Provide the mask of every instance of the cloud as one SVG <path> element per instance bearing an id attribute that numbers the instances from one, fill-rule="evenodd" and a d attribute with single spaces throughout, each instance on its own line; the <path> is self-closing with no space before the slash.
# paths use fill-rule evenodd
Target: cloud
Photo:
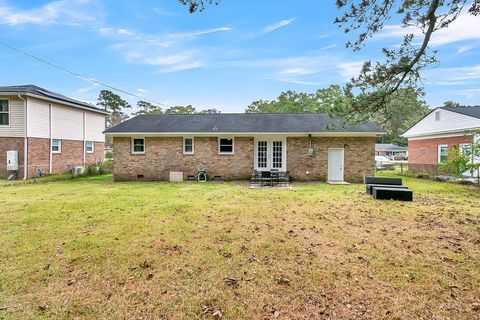
<path id="1" fill-rule="evenodd" d="M 141 88 L 137 88 L 136 90 L 141 94 L 145 94 L 150 92 L 149 90 Z"/>
<path id="2" fill-rule="evenodd" d="M 28 9 L 24 10 L 7 6 L 0 6 L 0 24 L 12 26 L 27 25 L 27 24 L 38 25 L 58 24 L 77 25 L 89 21 L 91 22 L 96 21 L 96 16 L 91 13 L 94 12 L 99 12 L 90 8 L 91 0 L 61 0 L 59 1 L 52 1 L 38 8 Z"/>
<path id="3" fill-rule="evenodd" d="M 462 12 L 458 16 L 456 20 L 452 22 L 448 28 L 441 29 L 433 34 L 429 44 L 434 47 L 435 47 L 457 42 L 470 40 L 480 40 L 480 33 L 476 27 L 479 23 L 478 18 L 466 12 Z M 399 38 L 411 33 L 417 36 L 422 36 L 422 31 L 418 28 L 414 27 L 404 28 L 399 25 L 388 25 L 384 27 L 383 31 L 376 35 L 373 39 L 378 40 L 384 40 L 390 38 Z"/>
<path id="4" fill-rule="evenodd" d="M 331 84 L 333 82 L 349 81 L 352 76 L 356 75 L 363 65 L 363 61 L 347 61 L 337 55 L 333 55 L 320 52 L 316 50 L 305 55 L 281 58 L 252 60 L 230 61 L 224 62 L 221 67 L 254 69 L 256 71 L 261 71 L 261 78 L 282 82 L 314 86 Z"/>
<path id="5" fill-rule="evenodd" d="M 455 90 L 454 93 L 461 95 L 467 98 L 472 98 L 479 97 L 480 95 L 480 88 L 471 88 L 467 89 Z"/>
<path id="6" fill-rule="evenodd" d="M 355 62 L 350 62 L 342 63 L 338 64 L 338 69 L 344 80 L 348 81 L 353 77 L 358 76 L 363 66 L 364 62 L 357 61 Z"/>
<path id="7" fill-rule="evenodd" d="M 295 19 L 296 18 L 293 18 L 289 19 L 285 19 L 278 22 L 274 24 L 268 26 L 263 29 L 257 36 L 263 35 L 274 31 L 278 29 L 286 26 L 293 22 Z"/>
<path id="8" fill-rule="evenodd" d="M 99 34 L 116 39 L 121 39 L 121 42 L 111 45 L 110 48 L 122 54 L 129 63 L 142 64 L 159 67 L 158 72 L 167 73 L 199 68 L 205 66 L 208 53 L 213 50 L 206 47 L 199 49 L 192 48 L 191 42 L 197 40 L 198 38 L 218 33 L 229 32 L 233 28 L 225 27 L 219 27 L 209 29 L 186 32 L 171 33 L 159 36 L 158 35 L 138 33 L 126 29 L 102 28 L 98 30 Z"/>

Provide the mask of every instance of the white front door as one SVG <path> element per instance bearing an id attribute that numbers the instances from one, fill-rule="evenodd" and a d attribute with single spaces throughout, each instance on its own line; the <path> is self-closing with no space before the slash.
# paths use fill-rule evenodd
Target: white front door
<path id="1" fill-rule="evenodd" d="M 328 151 L 328 181 L 344 181 L 344 149 L 338 148 L 329 148 Z"/>
<path id="2" fill-rule="evenodd" d="M 263 170 L 268 171 L 266 170 L 277 169 L 280 171 L 286 171 L 286 146 L 285 139 L 279 138 L 272 138 L 270 139 L 260 138 L 255 140 L 255 163 L 254 165 L 255 169 L 262 171 Z"/>

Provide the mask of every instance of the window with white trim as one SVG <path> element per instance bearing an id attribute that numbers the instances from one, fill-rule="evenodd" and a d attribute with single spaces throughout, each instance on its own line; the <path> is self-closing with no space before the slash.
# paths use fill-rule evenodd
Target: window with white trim
<path id="1" fill-rule="evenodd" d="M 51 145 L 51 149 L 52 153 L 61 153 L 61 140 L 55 139 L 53 139 Z"/>
<path id="2" fill-rule="evenodd" d="M 218 141 L 218 153 L 221 154 L 233 154 L 234 152 L 234 139 L 232 138 L 219 138 Z"/>
<path id="3" fill-rule="evenodd" d="M 443 163 L 447 161 L 448 157 L 448 145 L 438 145 L 438 163 Z"/>
<path id="4" fill-rule="evenodd" d="M 8 126 L 9 124 L 9 101 L 7 100 L 0 100 L 0 126 Z"/>
<path id="5" fill-rule="evenodd" d="M 86 153 L 94 153 L 94 142 L 92 141 L 86 141 Z"/>
<path id="6" fill-rule="evenodd" d="M 461 143 L 463 144 L 459 144 L 459 149 L 461 154 L 463 155 L 467 155 L 467 156 L 471 155 L 472 151 L 472 144 L 468 143 Z"/>
<path id="7" fill-rule="evenodd" d="M 144 154 L 145 152 L 145 139 L 143 138 L 132 138 L 132 154 Z"/>
<path id="8" fill-rule="evenodd" d="M 191 137 L 186 137 L 184 138 L 183 139 L 183 153 L 186 154 L 194 154 L 194 139 Z"/>
<path id="9" fill-rule="evenodd" d="M 441 117 L 440 111 L 436 111 L 435 114 L 435 121 L 440 121 Z"/>

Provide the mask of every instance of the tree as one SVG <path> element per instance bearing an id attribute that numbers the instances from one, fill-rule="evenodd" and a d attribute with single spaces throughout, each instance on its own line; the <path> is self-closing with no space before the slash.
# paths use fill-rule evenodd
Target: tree
<path id="1" fill-rule="evenodd" d="M 97 106 L 103 109 L 109 113 L 106 118 L 106 129 L 110 128 L 128 119 L 128 115 L 123 111 L 126 109 L 130 109 L 131 105 L 127 101 L 123 100 L 120 96 L 108 90 L 102 90 L 99 95 L 97 102 Z"/>
<path id="2" fill-rule="evenodd" d="M 165 114 L 193 114 L 197 113 L 197 110 L 191 105 L 187 105 L 189 106 L 176 106 L 170 107 L 165 110 Z"/>
<path id="3" fill-rule="evenodd" d="M 222 112 L 214 108 L 208 108 L 206 109 L 205 109 L 201 111 L 200 110 L 200 114 L 218 114 Z"/>
<path id="4" fill-rule="evenodd" d="M 431 111 L 428 105 L 421 99 L 415 89 L 400 89 L 388 99 L 386 107 L 376 113 L 372 116 L 372 120 L 385 129 L 386 135 L 382 136 L 382 143 L 392 143 L 402 145 L 407 145 L 407 139 L 400 136 L 427 114 Z"/>
<path id="5" fill-rule="evenodd" d="M 435 53 L 429 46 L 432 36 L 441 30 L 449 27 L 464 9 L 469 7 L 468 13 L 476 16 L 480 15 L 480 0 L 336 0 L 336 4 L 339 10 L 345 10 L 342 16 L 336 18 L 334 22 L 347 33 L 357 33 L 356 40 L 352 42 L 348 41 L 346 45 L 356 51 L 361 50 L 367 40 L 382 30 L 392 17 L 398 17 L 401 21 L 401 25 L 407 33 L 397 50 L 390 47 L 381 49 L 385 60 L 376 62 L 366 61 L 359 75 L 351 79 L 350 85 L 355 88 L 361 93 L 352 101 L 347 120 L 356 121 L 363 120 L 380 110 L 386 108 L 390 96 L 402 88 L 414 88 L 420 92 L 418 85 L 422 70 L 426 67 L 438 64 Z M 218 4 L 219 0 L 179 0 L 181 4 L 188 5 L 190 12 L 201 11 L 205 8 L 205 4 Z"/>
<path id="6" fill-rule="evenodd" d="M 163 111 L 161 107 L 157 105 L 155 105 L 147 101 L 139 101 L 138 100 L 137 105 L 138 110 L 134 113 L 132 114 L 135 116 L 139 115 L 152 114 L 163 114 Z"/>
<path id="7" fill-rule="evenodd" d="M 343 104 L 348 104 L 349 96 L 350 96 L 349 92 L 337 85 L 332 85 L 328 87 L 318 90 L 314 93 L 301 93 L 291 90 L 281 93 L 277 99 L 272 101 L 261 100 L 255 101 L 248 106 L 245 111 L 247 113 L 305 113 L 330 112 L 333 108 L 338 107 Z"/>
<path id="8" fill-rule="evenodd" d="M 444 102 L 442 107 L 448 107 L 452 108 L 461 107 L 461 104 L 457 102 L 451 101 L 447 101 L 445 102 Z"/>

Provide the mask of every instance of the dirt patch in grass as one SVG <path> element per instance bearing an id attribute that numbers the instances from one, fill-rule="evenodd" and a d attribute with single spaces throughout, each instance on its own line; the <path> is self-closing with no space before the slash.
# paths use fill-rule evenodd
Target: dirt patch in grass
<path id="1" fill-rule="evenodd" d="M 0 219 L 3 228 L 0 234 L 0 318 L 21 319 L 188 319 L 208 318 L 239 319 L 475 319 L 480 316 L 480 196 L 459 186 L 406 178 L 406 184 L 415 190 L 415 201 L 411 203 L 373 200 L 364 194 L 362 185 L 334 186 L 323 184 L 296 184 L 292 190 L 268 189 L 254 190 L 237 183 L 181 184 L 155 183 L 113 183 L 108 177 L 13 186 L 2 188 Z"/>

